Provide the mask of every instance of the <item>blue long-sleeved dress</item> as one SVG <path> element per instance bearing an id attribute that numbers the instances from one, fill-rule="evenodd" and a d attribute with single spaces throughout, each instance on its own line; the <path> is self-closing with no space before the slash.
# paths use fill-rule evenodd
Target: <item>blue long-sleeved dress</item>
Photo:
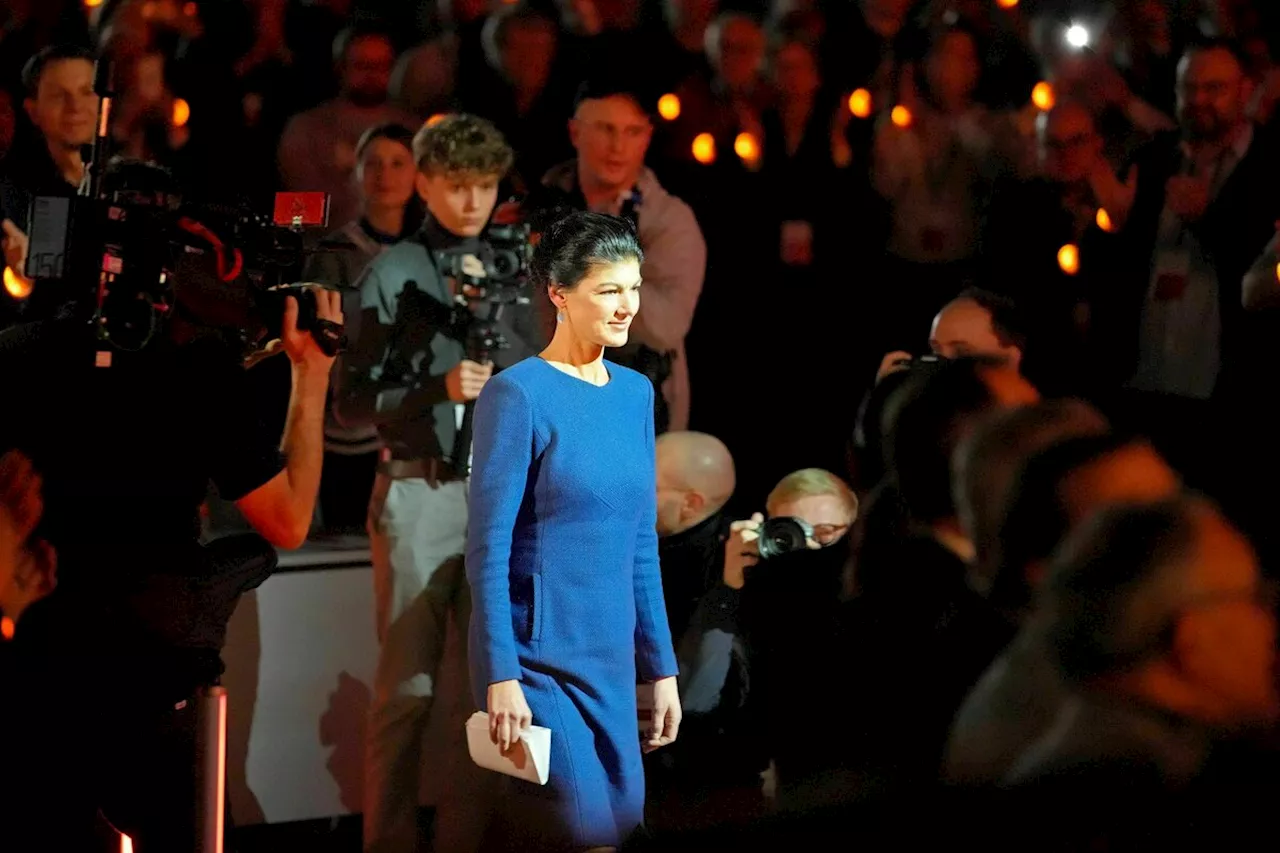
<path id="1" fill-rule="evenodd" d="M 646 682 L 678 673 L 666 616 L 657 555 L 653 389 L 647 377 L 606 361 L 610 381 L 600 387 L 564 373 L 537 356 L 508 368 L 486 383 L 475 410 L 466 569 L 473 597 L 469 647 L 472 685 L 478 706 L 484 709 L 488 684 L 519 678 L 536 723 L 552 729 L 550 778 L 546 788 L 515 781 L 512 796 L 527 816 L 519 825 L 539 827 L 540 841 L 586 846 L 617 845 L 642 823 L 644 790 L 635 693 L 637 677 Z"/>

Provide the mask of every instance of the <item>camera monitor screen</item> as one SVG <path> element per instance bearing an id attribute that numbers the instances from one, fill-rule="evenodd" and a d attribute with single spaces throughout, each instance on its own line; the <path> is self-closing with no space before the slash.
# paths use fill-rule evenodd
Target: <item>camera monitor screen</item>
<path id="1" fill-rule="evenodd" d="M 29 245 L 25 276 L 32 279 L 60 279 L 63 274 L 73 199 L 68 197 L 36 196 L 31 207 Z"/>

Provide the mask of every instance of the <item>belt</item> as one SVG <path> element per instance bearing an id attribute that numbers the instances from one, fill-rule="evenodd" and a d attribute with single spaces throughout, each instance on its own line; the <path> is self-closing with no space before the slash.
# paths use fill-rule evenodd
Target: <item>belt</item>
<path id="1" fill-rule="evenodd" d="M 450 464 L 438 458 L 425 458 L 423 459 L 387 459 L 380 462 L 377 469 L 378 473 L 382 474 L 392 479 L 424 479 L 433 489 L 442 483 L 457 482 L 466 478 L 457 475 Z"/>

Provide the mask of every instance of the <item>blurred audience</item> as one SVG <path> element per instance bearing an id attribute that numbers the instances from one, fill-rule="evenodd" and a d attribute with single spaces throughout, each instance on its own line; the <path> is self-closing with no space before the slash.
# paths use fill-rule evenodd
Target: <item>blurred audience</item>
<path id="1" fill-rule="evenodd" d="M 337 98 L 291 118 L 281 137 L 278 158 L 284 189 L 295 191 L 323 191 L 330 195 L 329 215 L 332 222 L 345 223 L 358 215 L 358 191 L 353 178 L 357 162 L 355 147 L 362 133 L 372 125 L 395 121 L 411 128 L 417 126 L 418 121 L 388 103 L 388 85 L 395 57 L 395 47 L 389 35 L 376 30 L 361 28 L 344 30 L 334 42 L 334 60 L 341 78 L 341 90 Z"/>
<path id="2" fill-rule="evenodd" d="M 1262 801 L 1258 763 L 1232 761 L 1230 746 L 1271 727 L 1280 711 L 1275 678 L 1276 617 L 1274 591 L 1262 581 L 1256 557 L 1248 542 L 1207 502 L 1192 498 L 1149 506 L 1119 506 L 1100 512 L 1064 544 L 1051 570 L 1042 605 L 1049 660 L 1072 689 L 1051 728 L 1023 754 L 1005 781 L 1034 795 L 1039 814 L 1050 814 L 1068 800 L 1078 808 L 1060 842 L 1117 848 L 1159 840 L 1176 845 L 1256 836 L 1257 823 L 1240 811 L 1242 794 Z M 1253 831 L 1242 831 L 1242 814 Z"/>
<path id="3" fill-rule="evenodd" d="M 573 98 L 552 75 L 558 47 L 558 32 L 555 21 L 547 15 L 519 6 L 507 6 L 491 15 L 486 21 L 483 33 L 483 44 L 490 71 L 488 82 L 473 83 L 469 97 L 463 99 L 464 109 L 490 118 L 516 149 L 516 170 L 525 188 L 534 185 L 546 171 L 570 154 L 567 136 L 559 129 Z"/>
<path id="4" fill-rule="evenodd" d="M 856 565 L 854 596 L 845 615 L 844 647 L 859 694 L 865 697 L 856 710 L 857 758 L 873 789 L 915 788 L 936 777 L 948 726 L 965 693 L 1010 639 L 1011 632 L 1001 616 L 966 585 L 967 563 L 973 559 L 974 546 L 961 529 L 950 486 L 950 456 L 981 417 L 998 410 L 1032 404 L 1038 399 L 1034 388 L 1007 366 L 971 358 L 915 367 L 889 400 L 884 414 L 885 456 L 889 479 L 903 519 L 882 529 L 890 542 L 863 541 Z M 904 683 L 902 673 L 914 674 Z"/>
<path id="5" fill-rule="evenodd" d="M 1046 661 L 1041 619 L 1033 604 L 1058 544 L 1093 511 L 1113 504 L 1160 501 L 1175 495 L 1180 486 L 1176 473 L 1144 442 L 1097 430 L 1095 425 L 1082 424 L 1026 457 L 1018 468 L 1004 503 L 988 561 L 974 565 L 970 578 L 995 609 L 1021 631 L 987 670 L 962 704 L 952 727 L 946 762 L 946 774 L 956 781 L 994 783 L 1004 776 L 1025 748 L 1047 730 L 1062 702 L 1065 688 Z"/>

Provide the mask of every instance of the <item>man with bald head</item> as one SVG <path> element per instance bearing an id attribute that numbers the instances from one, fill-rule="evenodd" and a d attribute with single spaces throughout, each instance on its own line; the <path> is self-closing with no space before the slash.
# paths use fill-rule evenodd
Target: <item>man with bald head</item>
<path id="1" fill-rule="evenodd" d="M 721 512 L 735 489 L 735 466 L 728 449 L 719 439 L 704 433 L 680 431 L 663 434 L 657 438 L 656 453 L 659 553 L 668 617 L 673 637 L 679 641 L 698 602 L 719 580 L 727 521 Z"/>

